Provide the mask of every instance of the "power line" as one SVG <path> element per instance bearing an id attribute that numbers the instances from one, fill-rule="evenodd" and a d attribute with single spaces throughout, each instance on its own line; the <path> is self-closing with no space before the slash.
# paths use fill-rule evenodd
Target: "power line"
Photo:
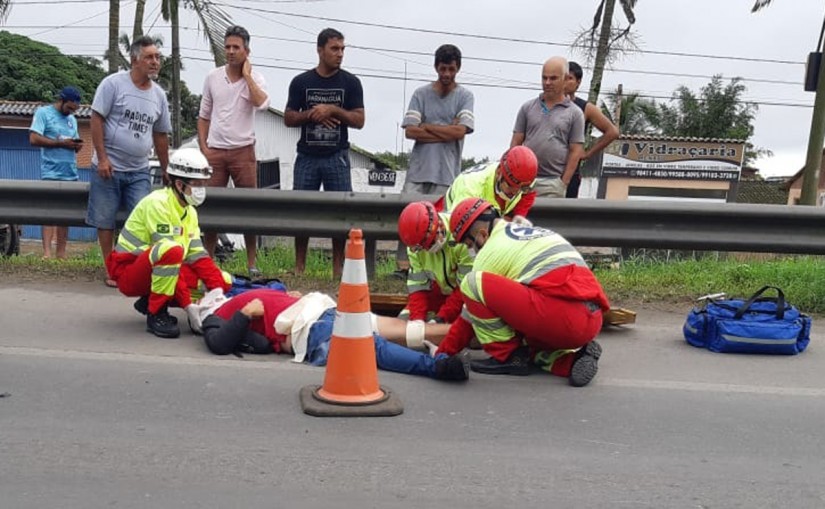
<path id="1" fill-rule="evenodd" d="M 276 10 L 244 6 L 245 7 L 223 4 L 226 8 L 265 13 L 294 17 L 327 21 L 338 23 L 351 24 L 376 28 L 422 33 L 498 41 L 566 47 L 578 47 L 574 45 L 556 42 L 487 35 L 445 31 L 384 24 L 305 14 L 299 14 Z M 804 65 L 804 62 L 776 59 L 771 59 L 735 56 L 731 55 L 716 55 L 673 51 L 637 50 L 639 53 L 657 55 L 742 61 L 795 65 Z"/>
<path id="2" fill-rule="evenodd" d="M 493 88 L 530 91 L 539 92 L 540 88 L 536 86 L 506 85 L 485 83 L 469 82 L 471 83 L 464 82 L 463 85 L 484 88 Z M 742 98 L 742 102 L 753 104 L 760 106 L 777 106 L 790 107 L 813 108 L 812 104 L 786 102 L 767 100 L 754 101 Z M 394 81 L 409 80 L 401 75 L 369 74 L 359 74 L 358 77 L 394 80 Z M 261 64 L 259 63 L 255 66 L 279 70 L 297 71 L 302 72 L 307 70 L 306 68 L 267 64 Z M 637 93 L 637 97 L 666 100 L 672 100 L 674 97 L 653 94 Z M 186 57 L 190 60 L 212 62 L 212 60 L 199 57 Z M 602 92 L 603 95 L 610 96 L 617 95 L 613 92 Z M 417 81 L 430 81 L 428 80 L 414 80 Z"/>
<path id="3" fill-rule="evenodd" d="M 473 82 L 462 82 L 463 85 L 474 87 L 540 92 L 540 87 L 536 85 L 527 85 L 492 83 Z M 358 73 L 359 78 L 367 78 L 400 81 L 411 81 L 426 82 L 431 81 L 431 77 L 422 75 L 399 75 L 367 73 Z M 763 106 L 813 108 L 811 104 L 778 101 L 769 99 L 759 100 L 752 100 L 744 98 L 741 102 Z M 306 62 L 309 67 L 301 67 L 260 63 L 256 63 L 255 66 L 265 68 L 278 70 L 303 72 L 315 64 Z M 76 57 L 99 58 L 95 55 L 80 54 L 66 55 L 58 52 L 54 53 L 47 53 L 31 53 L 30 56 L 47 57 Z M 674 97 L 647 92 L 633 92 L 636 97 L 671 101 Z M 193 56 L 186 56 L 187 60 L 201 62 L 214 63 L 213 59 Z M 263 57 L 263 59 L 301 63 L 300 61 Z M 615 96 L 616 92 L 602 91 L 603 96 Z M 190 51 L 208 52 L 204 50 L 189 48 L 181 48 Z M 7 53 L 19 56 L 19 52 L 8 51 Z M 382 71 L 374 68 L 364 68 L 373 71 Z M 0 55 L 6 51 L 0 49 Z"/>
<path id="4" fill-rule="evenodd" d="M 670 77 L 704 79 L 710 80 L 717 75 L 711 75 L 648 70 L 638 69 L 610 68 L 609 72 L 642 75 L 665 76 Z M 799 86 L 803 84 L 799 81 L 781 80 L 763 78 L 758 78 L 743 76 L 727 76 L 719 74 L 723 80 L 738 78 L 749 83 L 761 83 L 773 85 Z M 369 51 L 416 55 L 432 57 L 432 52 L 387 48 L 378 48 L 353 44 L 349 44 L 347 48 Z M 486 62 L 504 64 L 538 66 L 540 63 L 534 61 L 480 57 L 469 55 L 462 55 L 463 60 Z M 257 38 L 302 44 L 315 44 L 315 41 L 264 35 L 256 35 Z M 198 28 L 181 26 L 181 30 L 199 30 Z M 411 61 L 420 65 L 430 67 L 429 64 Z M 586 69 L 592 69 L 592 66 L 582 66 Z M 521 80 L 504 80 L 522 82 Z M 495 79 L 499 78 L 489 77 Z"/>

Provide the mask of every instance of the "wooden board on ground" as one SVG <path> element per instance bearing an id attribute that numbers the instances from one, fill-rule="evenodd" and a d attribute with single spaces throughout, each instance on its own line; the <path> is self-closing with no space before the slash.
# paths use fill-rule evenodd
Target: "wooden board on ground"
<path id="1" fill-rule="evenodd" d="M 407 303 L 407 295 L 376 293 L 370 294 L 370 300 L 372 311 L 377 314 L 387 316 L 397 316 Z M 604 321 L 605 325 L 609 325 L 618 326 L 636 323 L 636 312 L 622 308 L 612 308 L 604 314 Z"/>
<path id="2" fill-rule="evenodd" d="M 615 326 L 631 324 L 635 323 L 636 319 L 636 312 L 622 308 L 612 308 L 604 313 L 604 321 L 605 325 L 611 325 Z"/>
<path id="3" fill-rule="evenodd" d="M 378 293 L 371 293 L 370 296 L 371 311 L 379 315 L 396 317 L 406 305 L 407 301 L 407 295 Z"/>

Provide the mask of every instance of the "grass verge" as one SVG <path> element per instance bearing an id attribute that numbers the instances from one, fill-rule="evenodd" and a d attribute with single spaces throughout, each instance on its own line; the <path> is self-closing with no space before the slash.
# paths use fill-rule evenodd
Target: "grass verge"
<path id="1" fill-rule="evenodd" d="M 629 259 L 616 266 L 598 266 L 594 270 L 615 307 L 646 304 L 686 309 L 695 298 L 711 293 L 725 292 L 730 296 L 747 297 L 766 284 L 782 287 L 788 301 L 808 313 L 825 314 L 825 260 L 816 256 L 780 256 L 737 259 L 732 256 L 707 255 L 696 259 L 668 261 L 658 261 L 647 258 Z M 293 275 L 294 251 L 290 246 L 279 245 L 259 251 L 258 266 L 266 277 L 278 277 L 289 287 L 306 291 L 313 290 L 336 294 L 339 282 L 332 277 L 329 251 L 310 248 L 305 275 Z M 95 247 L 64 260 L 44 260 L 33 254 L 0 259 L 0 276 L 14 275 L 17 280 L 67 279 L 72 280 L 102 280 L 105 275 L 100 258 L 99 249 Z M 402 294 L 406 292 L 405 282 L 394 279 L 391 274 L 395 268 L 394 254 L 378 252 L 375 276 L 370 281 L 371 291 Z M 231 273 L 244 274 L 246 265 L 245 251 L 239 251 L 219 266 Z"/>

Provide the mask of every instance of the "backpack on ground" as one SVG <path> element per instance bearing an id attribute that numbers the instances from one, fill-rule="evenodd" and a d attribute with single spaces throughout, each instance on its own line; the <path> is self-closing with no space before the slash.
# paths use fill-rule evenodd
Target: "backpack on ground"
<path id="1" fill-rule="evenodd" d="M 810 340 L 811 319 L 785 300 L 784 292 L 780 288 L 773 286 L 765 286 L 747 299 L 727 299 L 721 294 L 707 297 L 689 313 L 683 327 L 684 337 L 690 345 L 722 353 L 749 353 L 795 355 L 805 350 Z M 769 289 L 776 290 L 776 297 L 766 297 L 762 295 Z"/>
<path id="2" fill-rule="evenodd" d="M 229 291 L 225 292 L 226 297 L 232 297 L 249 290 L 258 289 L 269 289 L 283 291 L 287 291 L 286 285 L 279 278 L 261 278 L 251 279 L 245 276 L 235 274 L 232 278 L 232 285 Z"/>

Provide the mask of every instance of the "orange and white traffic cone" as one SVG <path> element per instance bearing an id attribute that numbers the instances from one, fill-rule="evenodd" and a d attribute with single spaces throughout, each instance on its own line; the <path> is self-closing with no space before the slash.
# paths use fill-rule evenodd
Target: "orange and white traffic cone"
<path id="1" fill-rule="evenodd" d="M 339 289 L 338 302 L 323 386 L 306 386 L 300 390 L 300 400 L 305 413 L 316 416 L 393 416 L 403 413 L 403 407 L 397 397 L 389 390 L 379 385 L 371 321 L 369 293 L 362 230 L 352 229 L 349 234 L 341 283 Z"/>

